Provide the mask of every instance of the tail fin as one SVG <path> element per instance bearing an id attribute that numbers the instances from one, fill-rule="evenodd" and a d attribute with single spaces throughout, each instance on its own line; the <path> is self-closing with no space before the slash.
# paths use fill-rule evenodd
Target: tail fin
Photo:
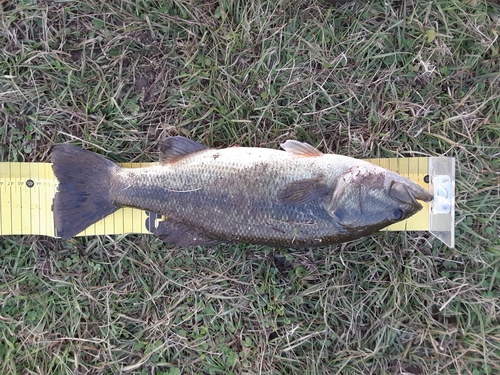
<path id="1" fill-rule="evenodd" d="M 52 167 L 59 182 L 58 190 L 54 198 L 53 209 L 57 235 L 65 240 L 76 235 L 91 225 L 112 213 L 118 209 L 109 198 L 109 189 L 111 176 L 118 166 L 114 163 L 92 152 L 70 145 L 59 145 L 54 147 L 51 157 Z"/>

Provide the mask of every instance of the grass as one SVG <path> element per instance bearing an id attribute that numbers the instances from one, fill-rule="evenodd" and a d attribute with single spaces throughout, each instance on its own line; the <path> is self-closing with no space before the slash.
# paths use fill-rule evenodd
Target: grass
<path id="1" fill-rule="evenodd" d="M 41 2 L 43 1 L 3 1 L 0 10 L 0 161 L 47 161 L 54 143 L 71 142 L 104 154 L 116 161 L 156 161 L 158 142 L 166 136 L 179 134 L 215 147 L 234 145 L 272 147 L 289 138 L 310 142 L 325 151 L 360 157 L 454 156 L 457 161 L 456 249 L 450 249 L 422 233 L 383 233 L 337 246 L 297 251 L 242 245 L 184 249 L 171 247 L 150 236 L 105 236 L 61 241 L 33 236 L 0 238 L 0 374 L 100 374 L 123 373 L 152 374 L 494 374 L 500 372 L 500 140 L 500 11 L 497 0 L 374 1 L 336 2 L 273 0 L 267 1 L 215 0 Z"/>

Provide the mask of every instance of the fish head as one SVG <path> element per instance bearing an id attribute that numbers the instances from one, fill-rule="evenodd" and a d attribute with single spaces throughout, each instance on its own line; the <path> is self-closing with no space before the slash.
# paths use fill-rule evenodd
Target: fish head
<path id="1" fill-rule="evenodd" d="M 356 233 L 370 232 L 381 229 L 389 225 L 406 219 L 422 209 L 422 205 L 417 200 L 432 201 L 432 195 L 416 183 L 393 172 L 374 165 L 364 165 L 350 168 L 348 172 L 343 175 L 324 206 L 329 215 L 341 226 Z"/>

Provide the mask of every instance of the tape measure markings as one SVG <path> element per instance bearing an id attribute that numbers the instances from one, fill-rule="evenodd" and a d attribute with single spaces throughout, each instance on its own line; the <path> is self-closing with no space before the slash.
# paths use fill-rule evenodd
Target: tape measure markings
<path id="1" fill-rule="evenodd" d="M 52 210 L 52 205 L 58 182 L 53 173 L 50 163 L 35 163 L 1 162 L 0 167 L 0 235 L 23 234 L 35 234 L 55 236 L 55 231 Z M 158 221 L 161 216 L 134 208 L 122 208 L 99 222 L 91 226 L 79 235 L 94 235 L 136 233 L 150 233 L 156 226 Z M 394 171 L 413 180 L 427 189 L 428 185 L 423 179 L 429 172 L 429 158 L 423 157 L 413 158 L 379 158 L 366 160 Z M 390 226 L 386 230 L 429 230 L 429 204 L 422 202 L 424 209 L 407 220 Z M 135 168 L 156 165 L 158 163 L 120 163 L 122 167 Z"/>

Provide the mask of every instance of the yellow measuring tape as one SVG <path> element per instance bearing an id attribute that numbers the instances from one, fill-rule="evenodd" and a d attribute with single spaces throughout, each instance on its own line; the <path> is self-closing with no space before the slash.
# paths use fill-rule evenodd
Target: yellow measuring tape
<path id="1" fill-rule="evenodd" d="M 0 235 L 43 235 L 56 237 L 52 208 L 53 200 L 58 184 L 50 163 L 35 163 L 1 162 L 0 167 Z M 386 230 L 405 231 L 430 231 L 449 246 L 454 247 L 454 158 L 439 158 L 417 157 L 415 158 L 400 158 L 366 159 L 368 161 L 395 172 L 416 182 L 420 185 L 434 193 L 434 201 L 429 204 L 424 202 L 422 210 L 407 220 L 392 225 Z M 83 236 L 92 235 L 138 233 L 152 233 L 148 228 L 154 228 L 162 216 L 132 208 L 122 208 L 87 229 L 78 235 Z M 150 166 L 156 163 L 121 163 L 122 167 L 133 168 Z"/>

